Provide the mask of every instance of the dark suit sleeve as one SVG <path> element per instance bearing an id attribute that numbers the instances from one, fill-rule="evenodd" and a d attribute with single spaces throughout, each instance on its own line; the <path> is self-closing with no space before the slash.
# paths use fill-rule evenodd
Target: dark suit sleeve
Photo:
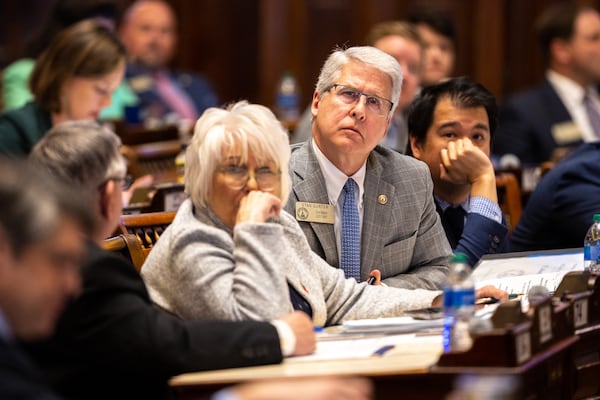
<path id="1" fill-rule="evenodd" d="M 131 265 L 117 256 L 102 251 L 96 253 L 86 271 L 85 282 L 85 292 L 74 308 L 71 316 L 72 330 L 87 338 L 90 342 L 90 350 L 98 357 L 106 358 L 109 365 L 113 362 L 126 363 L 131 360 L 131 368 L 163 368 L 166 376 L 186 371 L 223 368 L 280 362 L 282 358 L 277 333 L 272 324 L 260 322 L 184 321 L 152 305 L 142 279 Z M 123 348 L 116 360 L 110 360 L 116 347 Z"/>
<path id="2" fill-rule="evenodd" d="M 484 254 L 491 254 L 505 251 L 506 248 L 508 228 L 504 225 L 482 215 L 475 213 L 468 213 L 462 234 L 454 251 L 466 254 L 470 265 L 474 266 Z"/>
<path id="3" fill-rule="evenodd" d="M 278 363 L 282 360 L 279 338 L 275 327 L 267 322 L 184 321 L 154 306 L 151 302 L 141 276 L 127 260 L 94 247 L 83 269 L 84 291 L 67 309 L 59 321 L 55 336 L 50 341 L 31 345 L 30 351 L 42 366 L 47 377 L 57 390 L 71 398 L 106 398 L 119 399 L 135 393 L 134 398 L 159 399 L 169 377 L 185 372 Z M 89 387 L 97 387 L 91 397 Z M 121 397 L 113 397 L 122 392 Z"/>

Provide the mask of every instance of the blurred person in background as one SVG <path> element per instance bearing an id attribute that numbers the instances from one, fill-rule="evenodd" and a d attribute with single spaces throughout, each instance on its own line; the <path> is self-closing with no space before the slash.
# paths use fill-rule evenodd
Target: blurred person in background
<path id="1" fill-rule="evenodd" d="M 596 141 L 600 139 L 600 98 L 596 89 L 600 81 L 600 14 L 595 8 L 562 2 L 550 6 L 541 13 L 535 24 L 535 31 L 547 69 L 544 80 L 537 86 L 511 96 L 505 101 L 500 110 L 500 124 L 493 143 L 494 153 L 500 157 L 507 154 L 515 155 L 524 164 L 537 165 L 548 160 L 557 161 L 574 148 L 584 142 Z"/>
<path id="2" fill-rule="evenodd" d="M 447 14 L 440 11 L 436 11 L 424 9 L 419 9 L 409 14 L 407 21 L 413 23 L 424 44 L 424 49 L 423 66 L 421 70 L 421 86 L 425 87 L 436 84 L 453 76 L 454 72 L 456 56 L 456 38 L 455 29 L 452 21 Z"/>
<path id="3" fill-rule="evenodd" d="M 60 32 L 41 55 L 36 63 L 30 79 L 30 85 L 34 100 L 19 108 L 3 112 L 0 116 L 0 154 L 16 157 L 25 157 L 50 128 L 64 121 L 79 120 L 97 120 L 103 108 L 111 104 L 111 95 L 121 83 L 125 70 L 126 54 L 125 49 L 114 32 L 101 21 L 92 19 L 79 22 Z"/>
<path id="4" fill-rule="evenodd" d="M 4 110 L 19 108 L 34 98 L 29 87 L 29 80 L 37 59 L 59 32 L 71 25 L 85 19 L 94 18 L 100 20 L 113 30 L 116 25 L 119 14 L 117 3 L 113 0 L 58 0 L 52 9 L 44 25 L 26 45 L 24 57 L 13 62 L 2 70 L 2 92 L 4 104 Z"/>
<path id="5" fill-rule="evenodd" d="M 1 159 L 0 165 L 0 399 L 53 400 L 58 398 L 46 384 L 39 370 L 19 344 L 19 340 L 31 340 L 45 338 L 55 332 L 55 325 L 68 300 L 78 295 L 81 289 L 80 267 L 85 251 L 84 236 L 91 224 L 91 218 L 81 198 L 62 186 L 49 176 L 21 161 Z"/>
<path id="6" fill-rule="evenodd" d="M 164 0 L 136 0 L 125 12 L 118 32 L 127 50 L 128 58 L 126 81 L 129 87 L 138 96 L 139 119 L 146 121 L 150 119 L 171 122 L 187 121 L 189 125 L 199 117 L 206 108 L 219 105 L 219 99 L 210 82 L 198 74 L 175 71 L 169 67 L 177 47 L 177 21 L 173 8 Z"/>
<path id="7" fill-rule="evenodd" d="M 91 121 L 75 121 L 61 124 L 54 128 L 36 145 L 29 158 L 36 167 L 47 171 L 86 198 L 93 214 L 93 222 L 90 234 L 86 236 L 86 255 L 82 266 L 83 289 L 79 296 L 69 304 L 59 320 L 54 335 L 46 340 L 27 342 L 27 350 L 43 370 L 46 378 L 53 388 L 68 399 L 166 399 L 168 378 L 186 372 L 277 363 L 285 356 L 309 354 L 315 349 L 315 336 L 310 319 L 302 312 L 283 314 L 269 322 L 231 322 L 198 320 L 183 320 L 153 305 L 141 275 L 130 262 L 120 255 L 101 249 L 103 240 L 114 232 L 122 212 L 121 199 L 126 170 L 125 160 L 120 153 L 120 139 L 111 131 Z M 342 385 L 334 380 L 333 387 Z"/>

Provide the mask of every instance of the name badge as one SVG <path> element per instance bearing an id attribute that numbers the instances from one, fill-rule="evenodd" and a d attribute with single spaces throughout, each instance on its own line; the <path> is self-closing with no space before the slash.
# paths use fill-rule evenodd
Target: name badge
<path id="1" fill-rule="evenodd" d="M 314 203 L 306 202 L 298 202 L 295 204 L 296 218 L 299 221 L 332 224 L 334 223 L 334 216 L 335 214 L 333 205 L 328 204 Z"/>
<path id="2" fill-rule="evenodd" d="M 141 76 L 136 76 L 128 79 L 128 83 L 131 89 L 135 92 L 142 92 L 150 90 L 154 84 L 154 80 L 151 76 L 147 75 L 139 75 Z"/>
<path id="3" fill-rule="evenodd" d="M 578 126 L 574 122 L 566 122 L 555 124 L 551 127 L 553 137 L 557 144 L 562 145 L 578 141 L 582 139 L 582 134 Z"/>

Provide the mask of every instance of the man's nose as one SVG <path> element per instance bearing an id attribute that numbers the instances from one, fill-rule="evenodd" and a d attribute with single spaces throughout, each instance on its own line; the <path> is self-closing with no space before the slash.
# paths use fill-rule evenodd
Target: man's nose
<path id="1" fill-rule="evenodd" d="M 354 105 L 352 109 L 351 115 L 356 118 L 362 120 L 364 120 L 365 116 L 366 108 L 365 110 L 367 98 L 365 95 L 361 94 L 359 98 Z"/>

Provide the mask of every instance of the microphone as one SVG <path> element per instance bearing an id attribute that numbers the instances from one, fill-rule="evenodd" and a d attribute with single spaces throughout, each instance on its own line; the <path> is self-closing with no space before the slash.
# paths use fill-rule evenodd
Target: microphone
<path id="1" fill-rule="evenodd" d="M 546 287 L 539 285 L 533 285 L 529 290 L 527 294 L 527 297 L 529 304 L 534 304 L 540 302 L 544 300 L 550 296 L 550 292 L 549 291 Z"/>

